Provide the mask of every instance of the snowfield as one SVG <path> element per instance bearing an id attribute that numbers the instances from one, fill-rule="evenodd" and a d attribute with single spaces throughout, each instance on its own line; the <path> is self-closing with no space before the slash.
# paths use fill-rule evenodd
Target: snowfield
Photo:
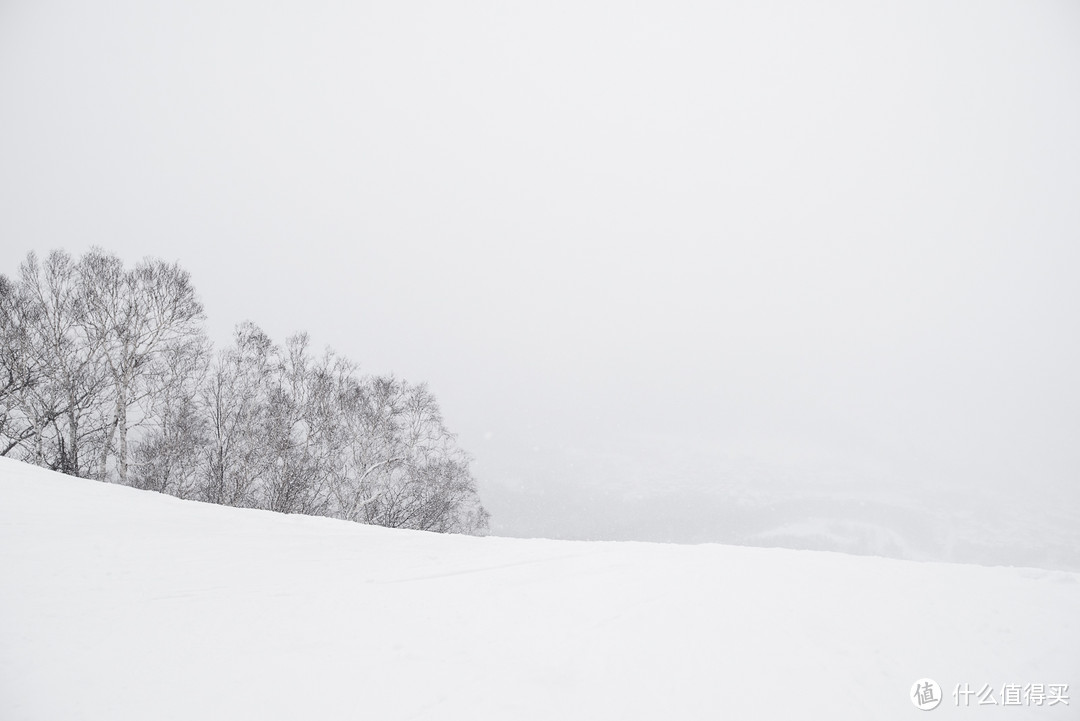
<path id="1" fill-rule="evenodd" d="M 1080 574 L 1032 569 L 923 563 L 784 549 L 458 537 L 376 528 L 339 521 L 212 506 L 65 476 L 0 458 L 0 718 L 9 721 L 200 719 L 499 719 L 922 719 L 909 697 L 913 682 L 926 676 L 939 682 L 945 698 L 930 718 L 1077 719 L 1080 710 Z M 1068 703 L 1001 707 L 1005 684 L 1070 684 Z M 951 693 L 957 685 L 991 686 L 998 706 L 959 708 Z"/>

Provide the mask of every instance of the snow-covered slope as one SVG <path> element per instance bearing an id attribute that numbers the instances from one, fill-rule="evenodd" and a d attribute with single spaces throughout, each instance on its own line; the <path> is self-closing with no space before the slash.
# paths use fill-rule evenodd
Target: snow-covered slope
<path id="1" fill-rule="evenodd" d="M 0 458 L 0 718 L 7 720 L 328 719 L 908 719 L 921 715 L 908 698 L 912 684 L 923 676 L 937 680 L 946 695 L 933 717 L 1080 718 L 1080 698 L 1052 706 L 1000 708 L 1004 684 L 1080 684 L 1080 575 L 1061 572 L 924 563 L 781 549 L 458 537 L 380 529 L 331 520 L 216 507 L 64 476 Z M 999 710 L 956 708 L 951 692 L 957 684 L 993 687 Z"/>

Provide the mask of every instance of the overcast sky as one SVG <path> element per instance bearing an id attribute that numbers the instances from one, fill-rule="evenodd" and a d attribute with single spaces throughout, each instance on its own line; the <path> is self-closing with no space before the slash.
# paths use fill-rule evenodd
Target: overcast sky
<path id="1" fill-rule="evenodd" d="M 26 252 L 103 246 L 132 262 L 146 254 L 177 260 L 191 271 L 219 343 L 239 320 L 252 319 L 280 340 L 298 328 L 360 362 L 365 370 L 429 381 L 474 464 L 497 531 L 554 535 L 600 533 L 528 503 L 539 494 L 618 499 L 755 489 L 897 496 L 921 491 L 988 494 L 1080 510 L 1080 4 L 1069 0 L 849 2 L 439 2 L 0 0 L 0 271 L 11 275 Z"/>

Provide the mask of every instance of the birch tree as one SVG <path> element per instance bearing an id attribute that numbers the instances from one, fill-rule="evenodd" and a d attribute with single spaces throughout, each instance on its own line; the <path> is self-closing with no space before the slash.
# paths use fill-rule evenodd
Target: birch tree
<path id="1" fill-rule="evenodd" d="M 268 390 L 277 352 L 270 338 L 254 324 L 246 322 L 239 325 L 234 333 L 234 344 L 219 353 L 202 391 L 202 403 L 207 415 L 208 448 L 202 495 L 205 501 L 234 506 L 255 506 L 254 489 L 267 464 L 265 446 L 259 437 L 268 409 Z"/>
<path id="2" fill-rule="evenodd" d="M 91 344 L 101 348 L 111 384 L 114 405 L 108 419 L 99 465 L 101 477 L 105 479 L 108 457 L 114 455 L 118 480 L 124 484 L 128 481 L 130 410 L 144 397 L 146 377 L 155 354 L 167 346 L 180 344 L 198 334 L 203 314 L 187 272 L 174 263 L 151 259 L 142 260 L 130 271 L 125 270 L 119 258 L 94 249 L 80 261 L 81 289 L 86 306 L 85 321 L 86 335 Z"/>
<path id="3" fill-rule="evenodd" d="M 25 395 L 45 380 L 47 371 L 42 358 L 32 347 L 30 326 L 36 320 L 34 311 L 20 285 L 0 274 L 0 457 L 16 453 L 34 436 L 34 426 L 25 410 Z"/>
<path id="4" fill-rule="evenodd" d="M 211 351 L 210 342 L 201 333 L 165 347 L 155 358 L 147 375 L 147 395 L 142 404 L 143 426 L 141 435 L 133 445 L 131 485 L 184 498 L 198 497 L 203 486 L 209 454 L 209 421 L 200 390 L 207 381 Z"/>
<path id="5" fill-rule="evenodd" d="M 456 439 L 445 426 L 437 401 L 425 384 L 414 385 L 391 377 L 372 377 L 354 389 L 343 410 L 352 427 L 348 469 L 335 493 L 340 517 L 377 525 L 446 532 L 480 533 L 486 530 L 488 515 L 479 502 L 475 482 L 469 470 L 469 457 L 456 445 Z"/>
<path id="6" fill-rule="evenodd" d="M 93 454 L 82 453 L 85 448 L 94 446 L 101 433 L 100 408 L 105 378 L 99 350 L 88 341 L 80 326 L 85 309 L 79 291 L 75 263 L 67 253 L 53 250 L 42 263 L 32 252 L 21 265 L 18 284 L 5 280 L 3 323 L 4 342 L 1 362 L 6 370 L 2 404 L 8 440 L 2 449 L 7 453 L 22 445 L 24 457 L 32 462 L 73 475 L 90 475 Z"/>
<path id="7" fill-rule="evenodd" d="M 53 461 L 46 465 L 72 475 L 90 476 L 94 453 L 84 453 L 100 445 L 103 426 L 102 403 L 107 383 L 101 347 L 86 336 L 84 323 L 86 310 L 79 286 L 76 262 L 66 252 L 53 250 L 40 265 L 31 253 L 21 268 L 22 284 L 29 301 L 36 308 L 35 343 L 48 371 L 48 386 L 52 388 L 53 403 L 59 413 L 50 420 L 53 432 Z"/>

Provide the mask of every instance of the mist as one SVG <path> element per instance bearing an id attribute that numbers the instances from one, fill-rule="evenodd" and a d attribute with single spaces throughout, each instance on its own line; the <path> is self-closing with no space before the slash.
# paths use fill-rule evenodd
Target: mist
<path id="1" fill-rule="evenodd" d="M 248 318 L 279 339 L 297 329 L 361 362 L 364 370 L 428 381 L 473 465 L 495 534 L 565 538 L 785 545 L 907 557 L 1080 568 L 1080 341 L 1076 319 L 1080 301 L 1080 6 L 1070 2 L 738 3 L 574 3 L 100 2 L 6 0 L 0 7 L 0 270 L 12 275 L 27 252 L 100 246 L 131 261 L 148 255 L 177 260 L 192 273 L 216 341 Z"/>

